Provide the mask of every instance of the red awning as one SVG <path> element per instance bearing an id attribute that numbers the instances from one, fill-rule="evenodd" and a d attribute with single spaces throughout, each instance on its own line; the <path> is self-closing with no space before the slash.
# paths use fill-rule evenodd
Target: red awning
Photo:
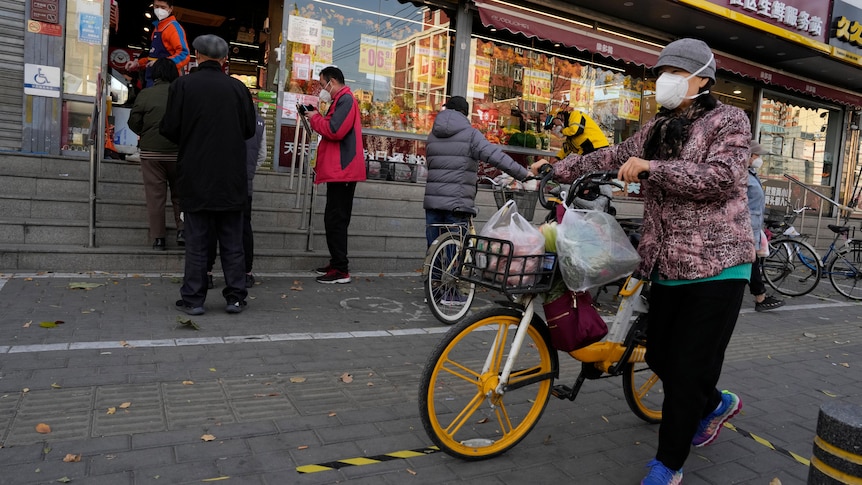
<path id="1" fill-rule="evenodd" d="M 539 11 L 530 7 L 499 0 L 474 0 L 479 12 L 480 19 L 485 26 L 557 43 L 602 56 L 649 67 L 655 66 L 661 49 L 653 45 L 599 31 L 563 17 Z M 809 95 L 856 107 L 862 106 L 862 96 L 808 80 L 803 79 L 725 54 L 716 51 L 717 68 L 761 81 L 765 83 L 790 89 Z"/>
<path id="2" fill-rule="evenodd" d="M 532 8 L 494 0 L 474 0 L 478 8 L 481 21 L 485 26 L 554 42 L 602 56 L 648 66 L 654 65 L 657 61 L 660 48 L 644 43 L 640 43 L 621 37 L 616 37 L 611 34 L 602 33 L 561 17 L 540 12 Z"/>

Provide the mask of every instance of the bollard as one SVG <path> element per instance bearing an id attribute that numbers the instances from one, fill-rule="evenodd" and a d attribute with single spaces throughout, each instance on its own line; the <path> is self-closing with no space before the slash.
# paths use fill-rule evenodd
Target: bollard
<path id="1" fill-rule="evenodd" d="M 813 452 L 809 470 L 808 485 L 862 485 L 862 407 L 851 404 L 836 402 L 831 402 L 821 405 L 817 425 L 817 433 L 814 439 Z"/>

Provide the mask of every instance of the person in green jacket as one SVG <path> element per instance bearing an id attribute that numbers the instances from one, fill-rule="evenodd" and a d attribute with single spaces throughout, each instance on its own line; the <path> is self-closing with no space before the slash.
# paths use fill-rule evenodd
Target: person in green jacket
<path id="1" fill-rule="evenodd" d="M 158 59 L 152 66 L 153 86 L 145 89 L 137 96 L 128 121 L 129 128 L 140 136 L 139 146 L 141 153 L 141 168 L 145 191 L 149 230 L 149 236 L 153 243 L 153 250 L 166 250 L 165 208 L 168 188 L 170 188 L 172 205 L 177 232 L 176 243 L 184 247 L 183 226 L 177 180 L 177 164 L 178 146 L 159 133 L 159 126 L 166 109 L 169 87 L 172 81 L 178 78 L 177 66 L 169 59 Z"/>

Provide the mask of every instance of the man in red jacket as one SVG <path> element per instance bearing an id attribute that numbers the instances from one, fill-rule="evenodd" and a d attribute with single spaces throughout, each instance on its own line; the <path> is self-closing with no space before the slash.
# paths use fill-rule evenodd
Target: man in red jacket
<path id="1" fill-rule="evenodd" d="M 324 222 L 327 244 L 330 254 L 329 264 L 315 271 L 321 275 L 316 279 L 321 284 L 350 283 L 348 252 L 348 229 L 351 217 L 356 182 L 367 180 L 361 129 L 361 120 L 358 105 L 349 88 L 345 86 L 342 70 L 330 65 L 321 71 L 319 81 L 322 86 L 320 94 L 321 101 L 328 102 L 329 106 L 325 115 L 315 110 L 307 111 L 305 115 L 312 129 L 321 135 L 317 150 L 315 184 L 327 183 Z"/>
<path id="2" fill-rule="evenodd" d="M 154 22 L 151 38 L 151 45 L 148 57 L 130 61 L 125 66 L 128 71 L 146 70 L 146 80 L 145 87 L 151 87 L 153 83 L 151 72 L 152 65 L 158 58 L 167 58 L 173 61 L 179 70 L 189 62 L 189 51 L 184 30 L 172 14 L 173 6 L 173 0 L 153 0 L 154 14 L 158 20 Z"/>

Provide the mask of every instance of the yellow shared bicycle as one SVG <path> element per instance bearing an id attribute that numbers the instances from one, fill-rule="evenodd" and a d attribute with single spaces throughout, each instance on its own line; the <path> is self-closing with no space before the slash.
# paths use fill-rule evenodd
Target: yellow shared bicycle
<path id="1" fill-rule="evenodd" d="M 480 312 L 452 327 L 431 353 L 421 376 L 419 398 L 421 420 L 428 435 L 439 448 L 450 455 L 468 460 L 486 459 L 502 454 L 522 440 L 538 422 L 551 396 L 574 401 L 585 380 L 621 376 L 626 403 L 638 417 L 650 423 L 660 423 L 663 394 L 661 382 L 644 361 L 648 310 L 643 291 L 647 283 L 630 277 L 620 291 L 620 305 L 604 340 L 568 353 L 582 364 L 580 372 L 571 386 L 553 384 L 559 376 L 558 352 L 552 347 L 547 324 L 535 312 L 537 295 L 549 290 L 556 271 L 556 259 L 553 254 L 514 256 L 511 242 L 468 235 L 462 249 L 460 277 L 464 281 L 494 289 L 511 298 L 500 306 Z M 586 185 L 611 184 L 616 172 L 597 172 L 580 177 L 572 186 L 567 203 Z M 559 201 L 545 201 L 543 186 L 540 191 L 540 202 L 551 210 Z M 550 178 L 552 173 L 543 177 L 542 187 Z"/>

